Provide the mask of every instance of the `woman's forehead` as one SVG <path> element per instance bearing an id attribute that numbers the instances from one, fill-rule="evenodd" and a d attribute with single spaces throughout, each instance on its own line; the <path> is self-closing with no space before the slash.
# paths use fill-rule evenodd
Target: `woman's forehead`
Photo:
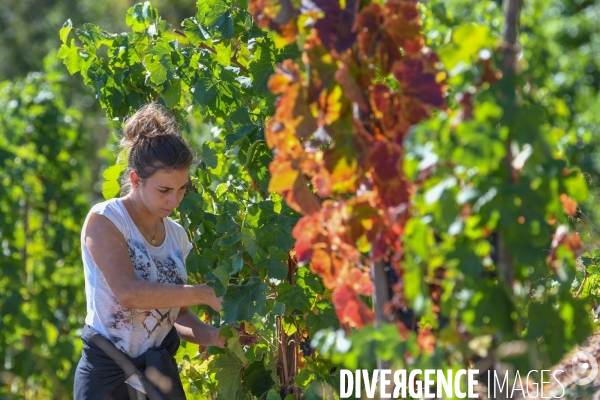
<path id="1" fill-rule="evenodd" d="M 153 181 L 157 184 L 163 186 L 171 186 L 180 187 L 186 184 L 189 180 L 189 170 L 164 170 L 160 169 L 153 174 L 149 179 Z"/>

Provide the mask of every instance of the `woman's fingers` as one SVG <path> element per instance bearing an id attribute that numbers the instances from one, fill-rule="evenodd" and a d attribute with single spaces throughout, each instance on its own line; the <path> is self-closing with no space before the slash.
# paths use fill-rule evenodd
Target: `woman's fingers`
<path id="1" fill-rule="evenodd" d="M 241 344 L 244 345 L 250 346 L 255 345 L 258 341 L 258 337 L 254 335 L 242 334 L 240 334 L 240 339 L 239 339 Z"/>
<path id="2" fill-rule="evenodd" d="M 223 300 L 223 297 L 216 297 L 212 304 L 210 304 L 211 308 L 213 308 L 216 312 L 220 312 Z"/>

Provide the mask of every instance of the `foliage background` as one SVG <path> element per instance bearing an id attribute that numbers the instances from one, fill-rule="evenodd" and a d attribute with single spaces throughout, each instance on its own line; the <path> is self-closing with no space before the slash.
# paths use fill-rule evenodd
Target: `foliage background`
<path id="1" fill-rule="evenodd" d="M 109 124 L 92 88 L 84 86 L 80 76 L 71 76 L 55 57 L 61 44 L 58 31 L 69 17 L 77 29 L 88 21 L 110 32 L 130 31 L 124 19 L 131 2 L 11 1 L 0 16 L 1 37 L 0 86 L 0 241 L 2 245 L 0 296 L 0 396 L 8 398 L 71 398 L 73 372 L 81 347 L 78 335 L 86 311 L 79 248 L 79 228 L 90 206 L 102 198 L 103 171 L 114 162 L 114 125 Z M 251 144 L 260 139 L 262 123 L 273 111 L 273 99 L 264 87 L 246 87 L 238 79 L 234 89 L 242 91 L 222 100 L 193 96 L 187 134 L 205 160 L 193 182 L 200 194 L 182 203 L 180 219 L 192 233 L 198 232 L 194 261 L 231 260 L 214 271 L 197 271 L 197 278 L 224 287 L 237 277 L 267 297 L 269 277 L 288 278 L 287 251 L 293 243 L 290 225 L 299 217 L 287 209 L 281 198 L 265 194 L 269 150 L 258 142 L 255 155 L 246 163 Z M 536 148 L 522 175 L 523 188 L 543 177 L 539 189 L 498 198 L 479 213 L 488 219 L 496 211 L 514 218 L 505 224 L 505 232 L 523 233 L 515 221 L 522 214 L 526 220 L 543 220 L 532 206 L 545 197 L 558 198 L 550 181 L 566 167 L 588 173 L 592 191 L 600 170 L 597 142 L 600 125 L 600 33 L 595 25 L 600 15 L 600 3 L 590 0 L 538 0 L 524 3 L 521 18 L 519 92 L 528 108 L 524 119 L 510 128 L 517 155 L 528 143 Z M 475 218 L 452 227 L 463 206 L 459 198 L 469 185 L 485 193 L 503 176 L 499 165 L 504 149 L 486 141 L 504 133 L 494 128 L 499 114 L 496 93 L 478 87 L 474 101 L 480 112 L 454 140 L 449 122 L 455 115 L 438 115 L 417 129 L 407 142 L 407 174 L 415 180 L 436 156 L 438 168 L 429 172 L 416 201 L 416 210 L 429 223 L 413 225 L 413 251 L 431 259 L 470 259 L 481 268 L 492 249 Z M 422 9 L 428 45 L 438 51 L 449 74 L 448 106 L 458 114 L 465 94 L 474 92 L 482 71 L 478 58 L 496 57 L 504 20 L 499 1 L 431 1 Z M 448 288 L 453 296 L 443 301 L 451 320 L 459 321 L 455 312 L 471 302 L 470 338 L 452 338 L 460 329 L 444 329 L 437 339 L 446 351 L 438 357 L 458 363 L 475 354 L 486 354 L 486 340 L 509 340 L 494 335 L 499 331 L 527 337 L 519 323 L 526 324 L 529 318 L 526 297 L 531 285 L 547 273 L 530 272 L 525 260 L 516 271 L 521 290 L 499 296 L 508 307 L 524 305 L 512 321 L 494 313 L 499 301 L 488 292 L 478 304 L 471 299 L 468 278 L 463 291 Z M 309 358 L 294 383 L 312 396 L 323 397 L 322 387 L 336 382 L 330 367 L 370 368 L 377 357 L 391 357 L 388 344 L 399 342 L 394 330 L 375 332 L 370 328 L 351 336 L 352 349 L 343 348 L 349 341 L 334 330 L 321 334 L 321 356 L 316 362 Z M 224 365 L 228 359 L 239 365 L 243 356 L 258 381 L 277 378 L 277 370 L 270 359 L 281 308 L 271 295 L 263 307 L 272 318 L 255 328 L 270 339 L 243 355 L 232 350 L 202 359 L 191 345 L 182 349 L 182 372 L 188 389 L 198 396 L 234 386 L 214 374 L 229 373 Z M 290 313 L 280 324 L 288 334 L 307 330 L 313 338 L 318 328 L 337 325 L 325 290 L 306 269 L 300 269 L 288 285 L 281 290 Z M 549 335 L 557 326 L 540 327 L 556 352 L 541 347 L 539 356 L 544 365 L 555 363 L 572 344 L 583 339 L 593 328 L 599 278 L 592 273 L 581 296 L 583 314 L 569 315 L 569 308 L 561 313 L 560 335 Z M 587 196 L 587 185 L 575 171 L 565 191 L 578 201 L 585 216 L 578 214 L 582 221 L 556 216 L 579 230 L 589 252 L 596 248 L 597 224 L 600 215 L 593 196 Z M 239 56 L 253 79 L 265 74 L 264 66 L 295 55 L 258 39 L 258 46 Z M 554 231 L 538 232 L 531 226 L 526 240 L 513 236 L 516 252 L 534 259 L 544 259 Z M 152 2 L 164 18 L 179 30 L 183 20 L 197 14 L 195 2 Z M 583 273 L 567 264 L 561 299 L 570 305 L 571 283 L 577 290 Z M 487 31 L 453 43 L 453 35 L 473 22 Z M 279 241 L 251 236 L 265 226 L 282 230 Z M 455 164 L 477 165 L 481 178 L 456 171 Z M 213 58 L 211 73 L 227 74 L 226 60 Z M 540 320 L 554 320 L 554 310 L 542 307 L 534 313 Z M 252 319 L 251 315 L 224 316 L 228 322 Z M 307 325 L 300 324 L 313 307 L 319 308 Z M 421 284 L 417 261 L 412 278 L 417 288 Z M 421 244 L 441 235 L 443 240 L 424 249 Z M 231 117 L 229 102 L 246 111 Z M 124 116 L 130 110 L 125 108 L 108 117 Z M 464 186 L 446 181 L 453 174 Z M 244 177 L 239 181 L 223 179 L 229 175 Z M 169 90 L 154 83 L 149 90 Z M 510 360 L 514 365 L 529 365 L 523 360 Z M 459 234 L 443 235 L 451 229 L 460 229 Z M 551 280 L 540 292 L 552 291 Z M 233 143 L 243 151 L 231 154 Z M 463 339 L 467 348 L 453 347 Z M 548 206 L 561 211 L 560 202 Z M 236 140 L 249 133 L 251 140 Z M 414 305 L 421 287 L 410 301 Z M 254 254 L 246 251 L 255 242 Z M 422 362 L 441 364 L 428 358 Z"/>

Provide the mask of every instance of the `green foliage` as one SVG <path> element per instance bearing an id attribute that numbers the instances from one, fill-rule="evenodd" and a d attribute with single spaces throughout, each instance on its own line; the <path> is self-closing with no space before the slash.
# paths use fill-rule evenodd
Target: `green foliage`
<path id="1" fill-rule="evenodd" d="M 203 305 L 196 309 L 216 326 L 226 324 L 252 326 L 262 339 L 254 348 L 242 349 L 232 328 L 225 328 L 221 333 L 228 338 L 226 350 L 211 349 L 204 359 L 180 353 L 183 380 L 191 395 L 200 398 L 210 392 L 219 392 L 218 398 L 228 399 L 245 398 L 251 393 L 259 397 L 280 384 L 275 365 L 277 354 L 272 349 L 279 339 L 276 323 L 285 312 L 287 331 L 290 335 L 292 326 L 299 336 L 310 328 L 338 327 L 335 313 L 321 302 L 319 307 L 311 308 L 317 298 L 324 299 L 324 288 L 320 281 L 306 277 L 306 266 L 298 270 L 289 253 L 294 243 L 291 232 L 299 216 L 283 203 L 280 196 L 267 193 L 271 155 L 264 141 L 264 122 L 273 110 L 273 95 L 266 95 L 266 82 L 277 61 L 301 54 L 290 46 L 278 49 L 268 34 L 254 26 L 251 15 L 237 3 L 218 1 L 200 1 L 197 15 L 182 22 L 184 37 L 174 38 L 157 11 L 148 3 L 138 4 L 127 12 L 127 22 L 133 32 L 114 34 L 88 24 L 76 32 L 76 40 L 68 37 L 69 23 L 60 34 L 63 44 L 59 54 L 70 73 L 80 73 L 85 83 L 92 88 L 109 118 L 121 121 L 145 102 L 156 101 L 163 103 L 176 115 L 190 141 L 197 146 L 200 164 L 191 174 L 193 188 L 185 197 L 174 215 L 187 230 L 194 247 L 187 260 L 190 282 L 210 284 L 224 300 L 220 317 Z M 118 193 L 118 178 L 124 167 L 115 164 L 104 172 L 103 195 L 108 199 Z M 304 323 L 309 314 L 310 326 Z"/>
<path id="2" fill-rule="evenodd" d="M 86 157 L 89 152 L 89 144 L 81 127 L 82 115 L 78 110 L 65 106 L 65 75 L 56 69 L 60 66 L 54 58 L 47 58 L 45 72 L 31 73 L 24 79 L 0 83 L 0 215 L 0 241 L 2 245 L 2 275 L 0 279 L 0 359 L 4 361 L 2 369 L 3 384 L 0 388 L 0 398 L 49 398 L 66 399 L 71 397 L 73 375 L 81 350 L 81 343 L 77 333 L 84 323 L 85 307 L 84 283 L 79 244 L 80 229 L 88 210 L 91 176 Z"/>
<path id="3" fill-rule="evenodd" d="M 432 1 L 421 6 L 428 43 L 438 53 L 447 75 L 449 109 L 414 127 L 406 139 L 405 172 L 417 185 L 404 238 L 403 276 L 407 305 L 417 313 L 421 327 L 430 327 L 436 340 L 433 353 L 423 350 L 422 339 L 414 331 L 401 338 L 395 326 L 369 327 L 345 337 L 321 282 L 289 260 L 292 229 L 299 217 L 276 195 L 267 193 L 271 155 L 264 141 L 264 122 L 273 112 L 274 99 L 266 85 L 278 61 L 299 56 L 297 43 L 277 48 L 281 38 L 255 27 L 244 2 L 200 1 L 197 15 L 182 21 L 184 37 L 175 35 L 149 2 L 132 7 L 123 19 L 132 31 L 114 35 L 93 24 L 67 23 L 60 31 L 60 55 L 69 73 L 80 73 L 110 118 L 120 121 L 146 101 L 160 101 L 174 112 L 199 152 L 201 163 L 192 174 L 193 187 L 175 213 L 195 245 L 187 261 L 191 282 L 206 282 L 226 298 L 220 317 L 203 306 L 196 310 L 217 326 L 226 323 L 252 325 L 262 340 L 252 348 L 240 348 L 234 328 L 226 328 L 227 348 L 196 355 L 195 346 L 184 344 L 178 355 L 185 387 L 191 398 L 207 398 L 212 392 L 227 400 L 251 395 L 279 398 L 277 320 L 285 333 L 299 332 L 315 339 L 319 352 L 302 367 L 293 381 L 309 399 L 335 396 L 338 377 L 331 367 L 374 368 L 377 357 L 403 368 L 460 368 L 475 355 L 484 356 L 503 343 L 517 341 L 528 351 L 500 359 L 523 371 L 553 364 L 594 329 L 590 305 L 598 301 L 599 269 L 596 245 L 587 243 L 581 267 L 575 263 L 569 245 L 554 247 L 552 263 L 545 262 L 558 224 L 576 226 L 564 213 L 560 195 L 569 195 L 594 220 L 599 219 L 581 171 L 589 172 L 591 181 L 598 178 L 597 135 L 599 122 L 597 6 L 588 2 L 534 1 L 523 6 L 520 38 L 523 50 L 518 77 L 493 85 L 488 75 L 500 61 L 498 47 L 503 21 L 498 1 Z M 1 85 L 2 120 L 0 142 L 2 241 L 4 254 L 0 304 L 0 355 L 21 394 L 68 398 L 72 371 L 80 350 L 75 333 L 84 312 L 77 237 L 87 206 L 80 189 L 82 179 L 90 181 L 83 157 L 78 112 L 65 106 L 61 77 L 52 72 Z M 108 198 L 118 194 L 119 165 L 104 171 L 103 195 Z M 498 259 L 499 237 L 511 257 L 512 281 L 508 285 Z M 440 298 L 434 302 L 430 290 L 440 287 Z M 380 78 L 394 88 L 392 75 Z"/>

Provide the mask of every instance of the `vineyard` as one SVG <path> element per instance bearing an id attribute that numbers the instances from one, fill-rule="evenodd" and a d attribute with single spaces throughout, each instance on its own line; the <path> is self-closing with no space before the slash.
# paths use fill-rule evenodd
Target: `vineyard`
<path id="1" fill-rule="evenodd" d="M 549 370 L 598 329 L 600 286 L 600 190 L 600 149 L 596 148 L 600 132 L 600 4 L 592 0 L 479 1 L 347 0 L 199 0 L 195 12 L 173 26 L 151 2 L 135 4 L 120 16 L 128 29 L 115 33 L 93 20 L 79 24 L 69 20 L 52 32 L 57 42 L 40 71 L 0 82 L 0 238 L 1 248 L 0 307 L 0 399 L 72 399 L 73 375 L 83 347 L 79 339 L 86 312 L 79 234 L 90 205 L 120 195 L 125 161 L 117 146 L 123 121 L 147 102 L 158 102 L 171 110 L 199 158 L 183 201 L 171 216 L 185 228 L 194 247 L 186 261 L 190 284 L 209 284 L 224 300 L 220 314 L 205 305 L 191 308 L 202 320 L 221 329 L 227 341 L 225 349 L 182 343 L 176 358 L 188 399 L 340 399 L 341 369 L 444 370 L 479 369 L 480 394 L 488 390 L 487 372 Z M 564 398 L 589 398 L 595 387 L 570 385 Z M 241 346 L 239 332 L 258 336 L 256 346 Z M 84 109 L 82 95 L 94 100 Z"/>

